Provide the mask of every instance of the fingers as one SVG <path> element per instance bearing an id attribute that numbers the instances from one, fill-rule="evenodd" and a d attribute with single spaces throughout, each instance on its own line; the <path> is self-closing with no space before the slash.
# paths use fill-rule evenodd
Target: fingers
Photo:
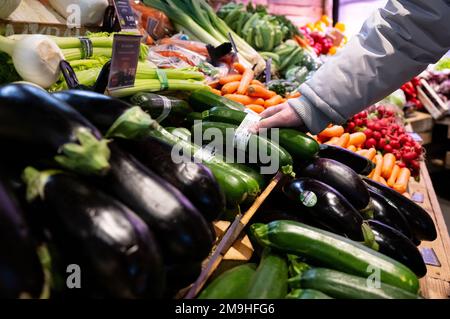
<path id="1" fill-rule="evenodd" d="M 286 125 L 285 117 L 279 112 L 274 115 L 264 119 L 259 122 L 257 126 L 257 130 L 266 129 L 277 127 L 282 127 Z"/>
<path id="2" fill-rule="evenodd" d="M 275 114 L 283 110 L 284 108 L 284 104 L 281 104 L 274 106 L 266 109 L 266 110 L 259 114 L 263 118 L 267 118 L 274 115 Z"/>

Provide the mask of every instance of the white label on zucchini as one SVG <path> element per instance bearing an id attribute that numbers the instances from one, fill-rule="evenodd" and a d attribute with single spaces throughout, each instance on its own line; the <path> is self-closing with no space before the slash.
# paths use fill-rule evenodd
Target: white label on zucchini
<path id="1" fill-rule="evenodd" d="M 259 115 L 255 114 L 248 113 L 238 128 L 236 129 L 234 137 L 234 144 L 237 149 L 245 152 L 247 147 L 248 142 L 252 134 L 250 130 L 251 126 L 252 127 L 262 119 Z"/>
<path id="2" fill-rule="evenodd" d="M 159 124 L 160 123 L 165 119 L 167 118 L 170 113 L 172 109 L 172 102 L 167 97 L 160 95 L 162 96 L 160 96 L 163 103 L 163 110 L 161 114 L 156 120 Z"/>
<path id="3" fill-rule="evenodd" d="M 195 159 L 207 162 L 211 160 L 215 155 L 216 151 L 214 146 L 213 146 L 208 145 L 204 147 L 199 149 L 194 155 L 194 157 Z"/>
<path id="4" fill-rule="evenodd" d="M 317 197 L 315 193 L 310 191 L 305 191 L 300 194 L 300 200 L 303 204 L 304 206 L 309 207 L 313 207 L 316 205 L 317 201 Z"/>

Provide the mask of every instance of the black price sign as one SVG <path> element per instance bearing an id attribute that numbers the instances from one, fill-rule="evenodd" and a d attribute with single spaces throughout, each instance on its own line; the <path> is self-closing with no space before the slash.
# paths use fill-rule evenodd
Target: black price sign
<path id="1" fill-rule="evenodd" d="M 112 90 L 125 87 L 130 87 L 134 86 L 136 75 L 140 51 L 141 39 L 141 35 L 135 35 L 115 34 L 114 37 L 111 66 L 108 84 L 108 89 Z"/>
<path id="2" fill-rule="evenodd" d="M 114 4 L 121 28 L 123 30 L 137 30 L 137 25 L 133 10 L 132 9 L 130 5 L 128 0 L 114 0 Z"/>

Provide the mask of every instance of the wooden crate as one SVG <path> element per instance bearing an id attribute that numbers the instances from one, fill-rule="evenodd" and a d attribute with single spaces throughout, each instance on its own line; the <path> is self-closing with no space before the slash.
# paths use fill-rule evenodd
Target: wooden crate
<path id="1" fill-rule="evenodd" d="M 422 86 L 417 88 L 418 93 L 418 97 L 426 109 L 434 119 L 439 119 L 445 116 L 446 112 L 448 112 L 449 108 L 446 103 L 442 101 L 442 100 L 434 90 L 425 79 L 421 79 L 420 82 Z"/>
<path id="2" fill-rule="evenodd" d="M 434 122 L 432 117 L 430 114 L 416 111 L 417 112 L 413 112 L 411 116 L 406 119 L 406 123 L 410 124 L 414 132 L 419 133 L 428 132 L 432 130 L 434 125 Z"/>

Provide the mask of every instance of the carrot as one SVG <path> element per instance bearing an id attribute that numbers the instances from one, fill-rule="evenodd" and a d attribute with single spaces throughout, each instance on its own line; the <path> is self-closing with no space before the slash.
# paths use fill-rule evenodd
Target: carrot
<path id="1" fill-rule="evenodd" d="M 362 132 L 357 132 L 352 134 L 351 133 L 350 138 L 348 144 L 350 145 L 354 145 L 356 146 L 364 144 L 366 140 L 366 135 Z"/>
<path id="2" fill-rule="evenodd" d="M 245 65 L 244 67 L 241 63 L 235 62 L 237 63 L 233 63 L 233 67 L 238 73 L 243 74 L 246 70 Z"/>
<path id="3" fill-rule="evenodd" d="M 261 98 L 266 99 L 266 100 L 271 98 L 278 94 L 274 93 L 276 92 L 270 91 L 261 86 L 255 85 L 250 85 L 248 88 L 247 93 L 249 96 Z"/>
<path id="4" fill-rule="evenodd" d="M 389 187 L 393 187 L 395 184 L 397 178 L 400 171 L 400 167 L 398 165 L 394 165 L 394 168 L 393 168 L 390 176 L 387 182 L 387 183 Z"/>
<path id="5" fill-rule="evenodd" d="M 402 194 L 406 192 L 411 174 L 410 170 L 409 169 L 405 167 L 406 168 L 401 168 L 396 181 L 393 187 L 393 189 L 397 191 Z"/>
<path id="6" fill-rule="evenodd" d="M 236 94 L 225 94 L 224 97 L 234 101 L 245 105 L 254 104 L 263 106 L 264 104 L 264 100 L 260 98 L 255 98 L 244 95 Z"/>
<path id="7" fill-rule="evenodd" d="M 346 148 L 350 138 L 350 134 L 348 133 L 343 133 L 345 134 L 341 135 L 336 143 L 336 145 L 341 147 Z"/>
<path id="8" fill-rule="evenodd" d="M 245 106 L 250 109 L 259 114 L 260 113 L 261 113 L 266 109 L 263 106 L 254 104 L 250 104 Z"/>
<path id="9" fill-rule="evenodd" d="M 301 95 L 301 93 L 297 91 L 295 92 L 294 92 L 288 95 L 287 98 L 290 99 L 295 98 L 299 98 Z"/>
<path id="10" fill-rule="evenodd" d="M 363 150 L 358 150 L 355 152 L 359 155 L 366 157 L 366 152 L 367 154 L 368 150 L 362 149 Z"/>
<path id="11" fill-rule="evenodd" d="M 319 136 L 326 138 L 339 137 L 343 134 L 344 134 L 344 129 L 342 126 L 336 125 L 326 129 L 320 133 L 319 132 Z"/>
<path id="12" fill-rule="evenodd" d="M 385 186 L 388 187 L 388 185 L 385 179 L 385 177 L 384 179 L 381 175 L 378 179 L 378 183 L 379 182 Z"/>
<path id="13" fill-rule="evenodd" d="M 276 95 L 271 98 L 265 101 L 265 105 L 264 105 L 266 108 L 277 105 L 282 103 L 283 99 L 280 95 Z"/>
<path id="14" fill-rule="evenodd" d="M 239 80 L 234 82 L 231 82 L 224 84 L 221 90 L 223 95 L 228 94 L 232 94 L 236 92 L 240 84 Z"/>
<path id="15" fill-rule="evenodd" d="M 230 75 L 220 78 L 219 83 L 222 85 L 224 85 L 230 82 L 232 82 L 241 81 L 242 77 L 242 75 L 238 74 L 234 74 Z"/>
<path id="16" fill-rule="evenodd" d="M 376 156 L 375 154 L 375 165 L 376 163 L 375 171 L 372 177 L 373 180 L 379 182 L 383 165 L 383 157 L 381 154 L 377 154 Z"/>
<path id="17" fill-rule="evenodd" d="M 251 83 L 251 85 L 256 85 L 261 86 L 265 88 L 265 85 L 261 82 L 257 80 L 252 80 Z"/>
<path id="18" fill-rule="evenodd" d="M 254 78 L 254 71 L 251 69 L 246 69 L 242 76 L 241 82 L 239 87 L 237 91 L 238 94 L 246 94 L 249 86 L 251 82 Z"/>
<path id="19" fill-rule="evenodd" d="M 354 145 L 350 145 L 346 148 L 349 150 L 353 152 L 356 152 L 357 149 L 356 148 Z"/>
<path id="20" fill-rule="evenodd" d="M 389 178 L 395 165 L 396 161 L 396 157 L 391 153 L 386 153 L 384 156 L 383 161 L 383 165 L 381 173 L 381 176 L 385 178 Z"/>
<path id="21" fill-rule="evenodd" d="M 219 85 L 219 81 L 215 81 L 208 84 L 211 88 L 217 89 Z"/>
<path id="22" fill-rule="evenodd" d="M 337 145 L 335 144 L 339 141 L 339 137 L 332 137 L 331 139 L 324 143 L 324 144 L 331 145 Z"/>
<path id="23" fill-rule="evenodd" d="M 222 96 L 222 92 L 219 90 L 215 89 L 211 89 L 212 92 L 217 95 Z"/>
<path id="24" fill-rule="evenodd" d="M 370 160 L 373 160 L 377 152 L 375 148 L 370 148 L 365 155 L 366 158 Z"/>

